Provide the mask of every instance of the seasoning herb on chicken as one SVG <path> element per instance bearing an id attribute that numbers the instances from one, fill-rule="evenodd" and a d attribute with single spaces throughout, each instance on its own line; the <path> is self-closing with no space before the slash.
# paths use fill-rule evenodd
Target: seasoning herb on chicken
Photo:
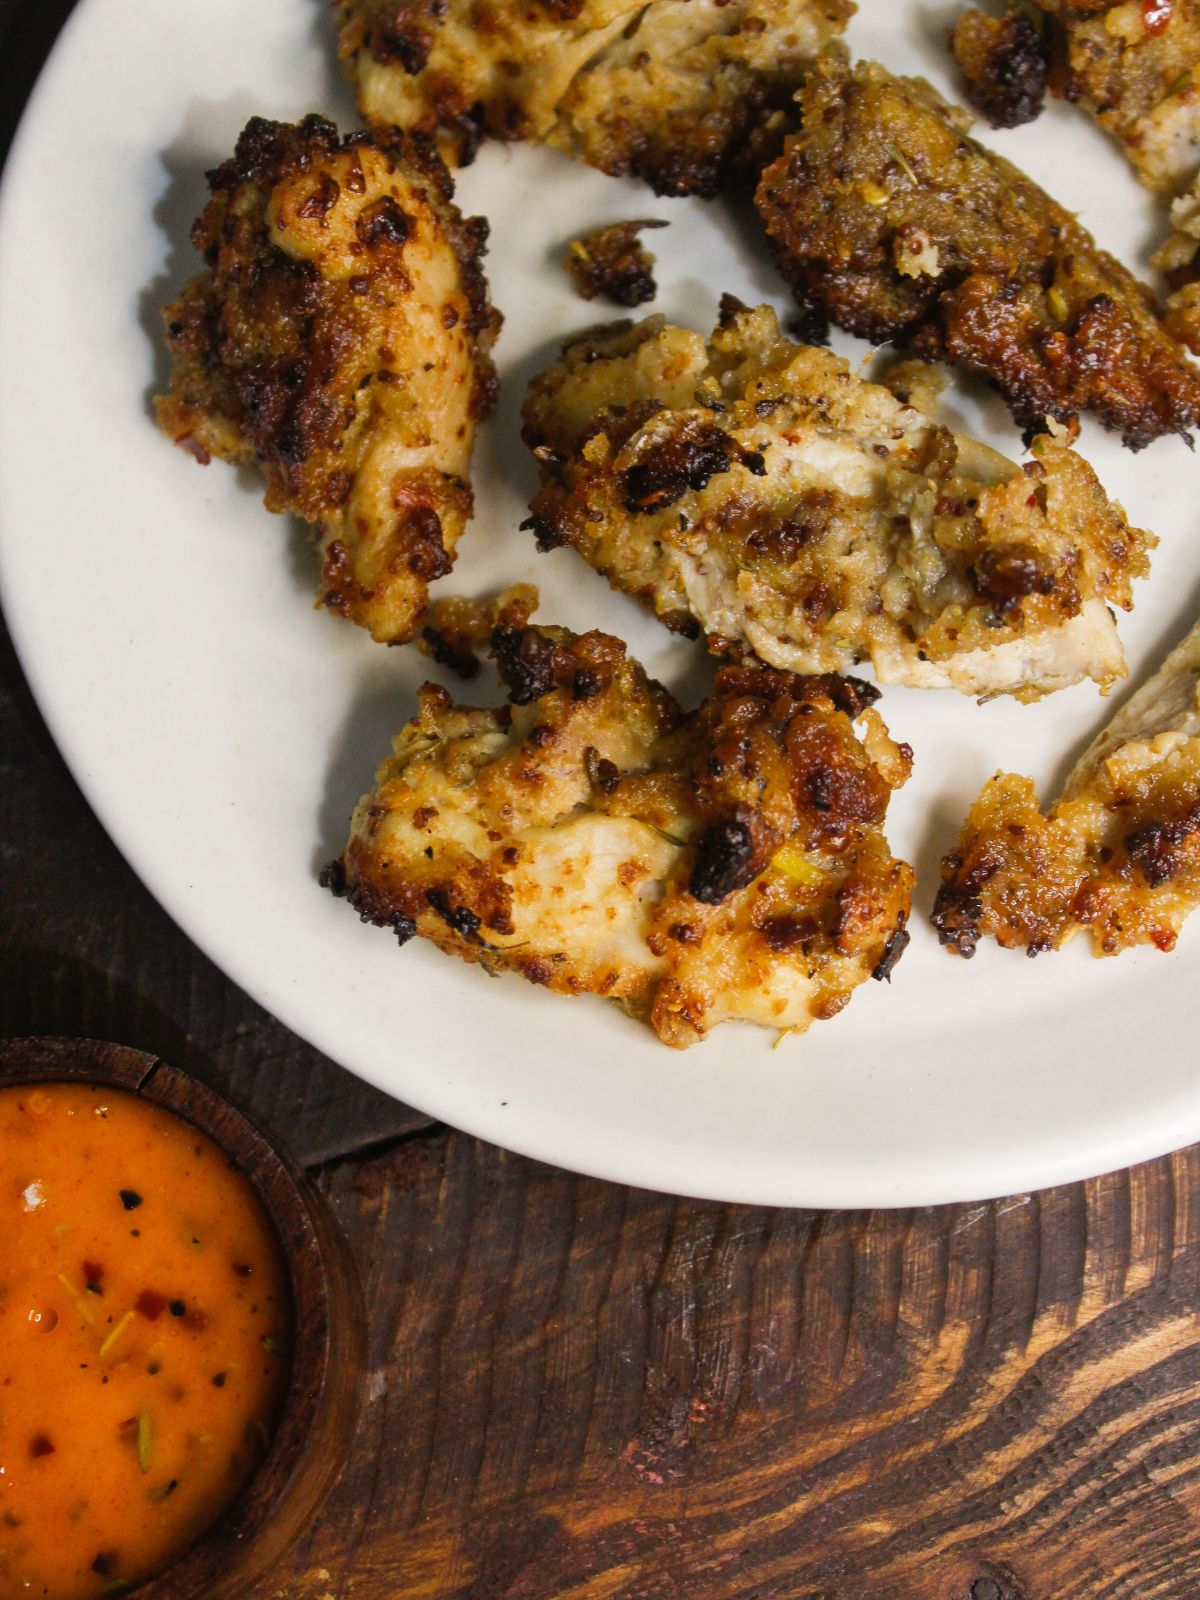
<path id="1" fill-rule="evenodd" d="M 501 320 L 490 307 L 480 263 L 487 231 L 482 219 L 464 220 L 452 203 L 452 184 L 433 148 L 400 135 L 339 137 L 332 124 L 314 115 L 295 126 L 251 119 L 231 159 L 208 175 L 212 198 L 192 231 L 206 266 L 164 313 L 173 361 L 170 391 L 157 405 L 159 426 L 205 464 L 213 455 L 262 468 L 270 510 L 294 512 L 316 526 L 321 556 L 320 602 L 393 644 L 413 637 L 425 609 L 428 583 L 450 571 L 455 544 L 472 510 L 469 470 L 475 424 L 490 408 L 496 379 L 489 352 Z"/>
<path id="2" fill-rule="evenodd" d="M 869 61 L 852 70 L 828 60 L 818 64 L 799 96 L 801 127 L 761 178 L 756 199 L 780 265 L 802 307 L 877 342 L 905 342 L 925 357 L 947 360 L 989 379 L 1027 430 L 1089 411 L 1136 449 L 1165 433 L 1185 433 L 1200 420 L 1200 373 L 1154 314 L 1150 293 L 1116 260 L 1102 251 L 1074 217 L 1010 163 L 968 137 L 959 114 L 922 80 L 899 78 Z"/>
<path id="3" fill-rule="evenodd" d="M 687 715 L 611 635 L 500 625 L 491 644 L 512 704 L 493 710 L 460 706 L 431 684 L 354 816 L 348 847 L 322 880 L 366 920 L 391 929 L 403 943 L 416 934 L 492 972 L 512 971 L 556 992 L 610 997 L 673 1046 L 689 1046 L 723 1021 L 741 1019 L 792 1031 L 837 1013 L 868 976 L 888 977 L 908 939 L 912 870 L 891 855 L 882 829 L 890 794 L 908 778 L 912 752 L 890 739 L 867 685 L 836 677 L 803 678 L 762 668 L 726 668 L 701 708 Z"/>

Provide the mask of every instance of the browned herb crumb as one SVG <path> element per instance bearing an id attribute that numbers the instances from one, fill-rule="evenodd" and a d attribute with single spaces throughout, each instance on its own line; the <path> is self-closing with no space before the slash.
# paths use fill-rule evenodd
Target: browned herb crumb
<path id="1" fill-rule="evenodd" d="M 589 301 L 602 296 L 623 307 L 635 307 L 651 301 L 658 291 L 653 272 L 655 257 L 639 242 L 638 235 L 644 229 L 665 227 L 667 222 L 657 219 L 642 219 L 613 223 L 593 230 L 568 243 L 563 264 L 572 277 L 580 296 Z"/>
<path id="2" fill-rule="evenodd" d="M 480 668 L 478 651 L 486 647 L 496 627 L 524 628 L 537 608 L 540 596 L 535 585 L 515 584 L 488 601 L 459 596 L 450 597 L 434 602 L 417 647 L 436 662 L 465 679 L 473 678 Z"/>
<path id="3" fill-rule="evenodd" d="M 951 35 L 951 50 L 965 80 L 967 101 L 995 128 L 1012 128 L 1033 120 L 1042 110 L 1047 88 L 1050 61 L 1040 28 L 1026 12 L 1013 10 L 996 19 L 972 7 L 963 12 Z"/>

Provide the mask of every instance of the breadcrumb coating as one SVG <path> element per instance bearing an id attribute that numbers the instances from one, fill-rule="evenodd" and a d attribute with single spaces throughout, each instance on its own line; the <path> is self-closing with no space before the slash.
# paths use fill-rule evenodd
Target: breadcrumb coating
<path id="1" fill-rule="evenodd" d="M 502 0 L 335 0 L 341 50 L 363 114 L 371 121 L 437 134 L 448 160 L 467 163 L 483 136 L 545 142 L 614 175 L 640 176 L 660 194 L 712 196 L 736 169 L 744 152 L 788 104 L 813 57 L 836 44 L 854 7 L 851 0 L 530 0 L 519 6 Z"/>
<path id="2" fill-rule="evenodd" d="M 1200 627 L 1174 650 L 1158 673 L 1131 699 L 1076 766 L 1058 802 L 1043 814 L 1030 779 L 1002 772 L 990 780 L 969 814 L 958 848 L 944 859 L 941 884 L 932 921 L 944 945 L 960 955 L 971 957 L 980 938 L 990 935 L 1006 948 L 1024 948 L 1029 956 L 1057 949 L 1086 928 L 1096 955 L 1112 955 L 1142 942 L 1167 952 L 1174 947 L 1183 923 L 1200 900 Z"/>
<path id="3" fill-rule="evenodd" d="M 996 18 L 970 7 L 963 12 L 952 33 L 951 50 L 963 75 L 968 100 L 994 128 L 1013 128 L 1036 118 L 1042 108 L 1047 88 L 1049 63 L 1041 32 L 1027 12 L 1015 10 Z"/>
<path id="4" fill-rule="evenodd" d="M 760 668 L 724 670 L 703 706 L 688 715 L 609 635 L 500 623 L 491 646 L 512 704 L 491 710 L 455 705 L 446 691 L 431 684 L 355 813 L 347 849 L 322 877 L 368 921 L 391 928 L 402 942 L 419 933 L 447 952 L 494 972 L 511 971 L 560 994 L 592 993 L 612 999 L 675 1048 L 691 1045 L 725 1020 L 746 1020 L 793 1032 L 839 1012 L 866 977 L 888 978 L 907 941 L 913 872 L 891 855 L 882 829 L 890 794 L 908 778 L 912 752 L 893 741 L 871 703 L 876 692 L 850 679 L 797 677 Z"/>
<path id="5" fill-rule="evenodd" d="M 747 309 L 728 299 L 711 339 L 658 318 L 590 330 L 568 344 L 561 359 L 533 381 L 524 412 L 524 435 L 538 459 L 542 482 L 528 523 L 542 548 L 570 545 L 619 589 L 644 601 L 673 630 L 704 632 L 715 653 L 752 652 L 772 666 L 799 672 L 840 672 L 868 659 L 879 681 L 1030 700 L 1090 676 L 1105 689 L 1126 670 L 1109 606 L 1131 607 L 1133 579 L 1145 575 L 1153 536 L 1132 526 L 1105 494 L 1090 467 L 1056 434 L 1040 434 L 1025 468 L 942 426 L 888 389 L 856 377 L 843 358 L 783 337 L 771 308 Z M 922 382 L 910 367 L 892 378 L 914 394 Z"/>
<path id="6" fill-rule="evenodd" d="M 1156 193 L 1174 194 L 1191 181 L 1200 163 L 1200 4 L 1195 0 L 1035 0 L 1047 21 L 1046 37 L 1055 87 L 1068 99 L 1082 104 L 1121 146 L 1142 182 Z"/>
<path id="7" fill-rule="evenodd" d="M 191 234 L 206 266 L 164 313 L 173 366 L 169 393 L 156 402 L 159 426 L 204 463 L 213 455 L 263 470 L 268 508 L 295 513 L 317 527 L 321 558 L 320 603 L 391 644 L 412 638 L 425 609 L 428 583 L 450 571 L 455 544 L 472 509 L 469 469 L 475 425 L 491 406 L 496 381 L 489 353 L 501 320 L 490 306 L 480 262 L 488 229 L 482 219 L 464 220 L 452 203 L 452 185 L 433 147 L 402 137 L 339 136 L 330 122 L 313 115 L 294 125 L 251 119 L 231 159 L 208 175 L 212 197 Z"/>
<path id="8" fill-rule="evenodd" d="M 1088 411 L 1138 449 L 1164 433 L 1186 433 L 1200 418 L 1200 373 L 1154 313 L 1152 295 L 1117 261 L 1102 251 L 1075 218 L 1010 163 L 967 136 L 961 115 L 922 80 L 897 78 L 873 62 L 850 69 L 827 60 L 818 64 L 799 96 L 801 128 L 761 178 L 756 200 L 781 268 L 802 306 L 876 342 L 903 341 L 928 358 L 948 360 L 991 381 L 1027 430 Z"/>

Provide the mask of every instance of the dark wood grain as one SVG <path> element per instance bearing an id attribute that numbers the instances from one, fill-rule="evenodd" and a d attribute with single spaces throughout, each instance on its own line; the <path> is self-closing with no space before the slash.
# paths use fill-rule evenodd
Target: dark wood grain
<path id="1" fill-rule="evenodd" d="M 1193 1600 L 1200 1571 L 1200 1155 L 1194 1151 L 1083 1185 L 985 1204 L 888 1213 L 814 1214 L 686 1202 L 576 1178 L 440 1132 L 378 1158 L 331 1169 L 324 1184 L 367 1271 L 372 1324 L 368 1402 L 349 1473 L 312 1533 L 262 1592 L 308 1600 L 421 1596 L 433 1600 L 1099 1600 Z"/>

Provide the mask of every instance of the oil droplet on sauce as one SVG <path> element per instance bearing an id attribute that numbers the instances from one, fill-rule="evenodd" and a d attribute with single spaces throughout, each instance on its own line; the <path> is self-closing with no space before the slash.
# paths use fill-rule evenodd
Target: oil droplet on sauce
<path id="1" fill-rule="evenodd" d="M 134 1585 L 166 1568 L 215 1522 L 244 1486 L 266 1449 L 286 1387 L 292 1318 L 286 1272 L 275 1237 L 254 1192 L 213 1143 L 189 1125 L 136 1096 L 80 1082 L 0 1088 L 0 1600 L 92 1600 Z"/>

